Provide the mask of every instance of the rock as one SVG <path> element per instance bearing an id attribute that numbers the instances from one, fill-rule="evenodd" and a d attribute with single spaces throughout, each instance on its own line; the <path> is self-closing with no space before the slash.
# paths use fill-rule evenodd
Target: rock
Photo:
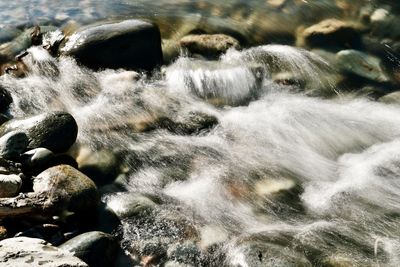
<path id="1" fill-rule="evenodd" d="M 99 202 L 99 198 L 96 186 L 88 177 L 72 167 L 67 165 L 61 165 L 47 169 L 33 179 L 33 193 L 21 194 L 13 198 L 6 198 L 0 199 L 0 218 L 21 216 L 43 218 L 47 218 L 51 216 L 59 214 L 61 215 L 70 212 L 74 213 L 82 219 L 91 217 L 95 212 Z"/>
<path id="2" fill-rule="evenodd" d="M 162 266 L 167 267 L 193 267 L 193 265 L 185 264 L 180 263 L 176 261 L 168 261 Z"/>
<path id="3" fill-rule="evenodd" d="M 64 242 L 65 242 L 65 238 L 59 226 L 58 225 L 50 224 L 43 224 L 31 228 L 25 231 L 17 233 L 14 237 L 19 237 L 23 236 L 26 237 L 37 238 L 45 240 L 53 245 L 57 246 Z"/>
<path id="4" fill-rule="evenodd" d="M 265 242 L 260 241 L 256 242 L 254 241 L 252 242 L 248 242 L 244 245 L 240 247 L 240 251 L 243 251 L 243 261 L 247 263 L 249 266 L 270 267 L 279 267 L 283 266 L 288 267 L 311 267 L 312 265 L 305 256 L 291 249 L 287 249 L 283 246 L 272 244 Z"/>
<path id="5" fill-rule="evenodd" d="M 119 227 L 121 226 L 121 222 L 120 219 L 117 214 L 104 203 L 102 202 L 101 201 L 97 209 L 96 216 L 96 222 L 92 230 L 100 231 L 106 233 L 110 234 L 114 234 L 118 232 Z"/>
<path id="6" fill-rule="evenodd" d="M 377 58 L 356 50 L 342 50 L 336 54 L 337 63 L 342 72 L 350 73 L 371 80 L 379 82 L 388 82 L 389 80 L 387 75 L 381 67 L 381 61 Z"/>
<path id="7" fill-rule="evenodd" d="M 69 240 L 63 244 L 59 246 L 59 248 L 70 252 L 75 256 L 86 262 L 90 266 L 103 267 L 113 266 L 116 259 L 118 248 L 118 244 L 113 236 L 100 232 L 96 231 L 92 231 L 77 236 Z"/>
<path id="8" fill-rule="evenodd" d="M 158 27 L 150 23 L 139 20 L 126 20 L 121 22 L 90 26 L 86 27 L 72 35 L 61 50 L 62 55 L 73 56 L 79 62 L 84 65 L 94 69 L 110 68 L 115 69 L 121 68 L 151 70 L 155 67 L 162 64 L 162 60 L 161 39 Z"/>
<path id="9" fill-rule="evenodd" d="M 162 117 L 158 118 L 154 125 L 155 128 L 162 128 L 167 129 L 172 132 L 178 134 L 195 134 L 205 130 L 208 130 L 214 127 L 218 124 L 218 120 L 215 116 L 201 112 L 189 112 L 187 115 L 180 119 L 173 120 L 166 117 Z"/>
<path id="10" fill-rule="evenodd" d="M 6 175 L 4 174 L 0 174 L 0 198 L 11 197 L 16 196 L 19 192 L 20 189 L 22 185 L 22 180 L 20 176 L 15 174 Z"/>
<path id="11" fill-rule="evenodd" d="M 361 43 L 361 36 L 359 31 L 354 25 L 335 19 L 327 19 L 318 23 L 307 28 L 302 32 L 298 38 L 298 45 L 302 46 L 304 45 L 310 47 L 320 47 L 333 46 L 347 48 L 355 48 L 360 47 Z"/>
<path id="12" fill-rule="evenodd" d="M 29 143 L 27 147 L 29 149 L 33 149 L 41 147 L 46 148 L 56 153 L 63 152 L 69 149 L 76 139 L 78 131 L 78 127 L 74 118 L 69 113 L 63 112 L 52 112 L 50 113 L 46 113 L 26 119 L 18 120 L 11 120 L 0 126 L 0 134 L 5 134 L 11 131 L 19 130 L 25 133 L 29 138 Z"/>
<path id="13" fill-rule="evenodd" d="M 48 149 L 44 148 L 38 148 L 27 151 L 21 155 L 21 161 L 25 168 L 33 168 L 42 166 L 49 162 L 54 156 L 54 153 Z"/>
<path id="14" fill-rule="evenodd" d="M 3 113 L 7 111 L 10 105 L 13 101 L 11 94 L 4 88 L 0 86 L 0 112 L 2 112 Z"/>
<path id="15" fill-rule="evenodd" d="M 240 49 L 239 41 L 232 37 L 224 34 L 202 34 L 196 35 L 192 34 L 186 36 L 180 40 L 180 46 L 187 49 L 190 53 L 195 54 L 199 54 L 206 57 L 217 57 L 222 54 L 226 52 L 230 48 Z"/>
<path id="16" fill-rule="evenodd" d="M 400 91 L 396 91 L 396 92 L 391 93 L 383 96 L 378 99 L 378 101 L 383 103 L 390 104 L 400 104 Z"/>
<path id="17" fill-rule="evenodd" d="M 23 267 L 40 266 L 47 267 L 88 267 L 88 265 L 76 257 L 73 256 L 70 252 L 64 251 L 55 247 L 43 240 L 34 238 L 22 237 L 17 237 L 15 238 L 11 238 L 0 241 L 0 265 L 6 267 L 16 267 L 14 266 Z"/>
<path id="18" fill-rule="evenodd" d="M 33 191 L 36 193 L 40 193 L 51 194 L 53 199 L 59 201 L 61 200 L 56 198 L 62 198 L 66 209 L 72 212 L 82 213 L 89 212 L 96 208 L 98 204 L 99 198 L 96 186 L 95 185 L 92 180 L 85 175 L 69 165 L 60 165 L 58 166 L 52 167 L 39 174 L 33 181 Z"/>
<path id="19" fill-rule="evenodd" d="M 185 241 L 187 242 L 176 244 L 168 248 L 167 255 L 169 259 L 177 262 L 191 265 L 195 266 L 199 266 L 201 255 L 201 253 L 198 247 L 194 243 L 190 241 Z"/>
<path id="20" fill-rule="evenodd" d="M 13 131 L 3 135 L 0 139 L 0 156 L 7 159 L 19 157 L 26 149 L 29 141 L 27 136 L 25 133 L 17 131 Z"/>
<path id="21" fill-rule="evenodd" d="M 117 216 L 121 219 L 128 218 L 134 216 L 139 216 L 143 217 L 143 213 L 148 212 L 152 210 L 156 207 L 156 203 L 155 203 L 150 199 L 143 195 L 138 193 L 119 193 L 121 194 L 116 194 L 111 197 L 107 203 L 107 206 L 116 213 Z"/>
<path id="22" fill-rule="evenodd" d="M 116 156 L 112 151 L 108 150 L 101 150 L 96 152 L 90 151 L 87 153 L 80 153 L 77 159 L 79 170 L 88 176 L 98 185 L 102 185 L 110 183 L 114 181 L 119 172 L 119 162 Z"/>

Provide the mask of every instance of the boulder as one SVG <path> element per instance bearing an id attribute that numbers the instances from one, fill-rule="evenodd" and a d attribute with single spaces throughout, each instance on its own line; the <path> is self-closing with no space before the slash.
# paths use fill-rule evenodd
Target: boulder
<path id="1" fill-rule="evenodd" d="M 78 127 L 74 118 L 69 113 L 58 111 L 60 112 L 54 112 L 46 113 L 29 118 L 20 120 L 11 120 L 0 126 L 0 134 L 2 135 L 12 131 L 18 130 L 24 132 L 29 138 L 27 149 L 33 149 L 41 147 L 46 148 L 56 153 L 67 151 L 76 139 L 78 131 Z"/>
<path id="2" fill-rule="evenodd" d="M 0 198 L 11 197 L 16 196 L 19 192 L 20 189 L 22 185 L 22 180 L 20 176 L 15 174 L 6 175 L 4 174 L 0 174 Z"/>
<path id="3" fill-rule="evenodd" d="M 361 44 L 361 36 L 359 30 L 353 25 L 349 23 L 335 19 L 327 19 L 309 27 L 302 31 L 299 37 L 298 44 L 303 45 L 310 47 L 320 47 L 333 46 L 337 47 L 350 48 L 359 47 Z"/>
<path id="4" fill-rule="evenodd" d="M 0 139 L 0 155 L 2 158 L 6 158 L 6 159 L 19 157 L 26 149 L 29 141 L 27 136 L 25 133 L 18 131 L 13 131 L 3 135 Z"/>
<path id="5" fill-rule="evenodd" d="M 99 201 L 99 197 L 95 183 L 85 175 L 69 165 L 60 165 L 45 170 L 33 179 L 33 192 L 22 194 L 12 198 L 4 198 L 0 199 L 0 218 L 13 217 L 21 216 L 26 217 L 44 218 L 45 219 L 54 215 L 65 215 L 71 212 L 75 214 L 81 219 L 89 219 L 96 211 Z"/>
<path id="6" fill-rule="evenodd" d="M 65 251 L 53 246 L 45 241 L 40 239 L 24 237 L 17 237 L 15 238 L 11 238 L 0 241 L 0 265 L 4 267 L 16 267 L 14 266 L 23 267 L 40 266 L 47 267 L 89 267 L 86 263 L 75 257 L 69 252 Z"/>
<path id="7" fill-rule="evenodd" d="M 103 267 L 113 266 L 116 259 L 118 248 L 119 246 L 113 236 L 97 231 L 92 231 L 77 236 L 71 239 L 59 246 L 59 248 L 70 252 L 75 256 L 86 262 L 90 266 Z"/>
<path id="8" fill-rule="evenodd" d="M 144 21 L 132 19 L 120 22 L 89 26 L 77 31 L 77 32 L 69 37 L 63 48 L 61 48 L 61 54 L 74 57 L 80 63 L 95 70 L 106 68 L 119 69 L 117 68 L 151 70 L 157 66 L 162 64 L 162 56 L 160 32 L 157 26 Z"/>
<path id="9" fill-rule="evenodd" d="M 375 57 L 356 50 L 349 49 L 347 50 L 343 50 L 337 53 L 336 56 L 337 64 L 341 71 L 347 73 L 353 74 L 358 76 L 364 78 L 378 82 L 388 82 L 389 78 L 382 68 L 380 59 Z"/>
<path id="10" fill-rule="evenodd" d="M 187 49 L 190 53 L 195 54 L 199 54 L 206 57 L 217 57 L 226 52 L 230 48 L 240 49 L 239 41 L 232 37 L 224 34 L 202 34 L 196 35 L 192 34 L 186 36 L 180 40 L 180 46 Z"/>

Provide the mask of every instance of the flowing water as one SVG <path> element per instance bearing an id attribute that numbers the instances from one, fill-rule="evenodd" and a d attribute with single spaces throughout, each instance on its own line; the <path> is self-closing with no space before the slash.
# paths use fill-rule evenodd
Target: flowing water
<path id="1" fill-rule="evenodd" d="M 316 54 L 285 45 L 264 45 L 238 51 L 230 50 L 217 61 L 206 61 L 183 56 L 156 73 L 139 75 L 135 72 L 120 70 L 91 71 L 80 67 L 70 58 L 53 59 L 44 49 L 33 47 L 24 61 L 31 71 L 24 79 L 6 75 L 1 77 L 0 82 L 13 93 L 14 103 L 10 112 L 13 117 L 21 117 L 53 110 L 66 110 L 76 118 L 79 126 L 78 142 L 93 149 L 110 149 L 120 156 L 126 174 L 119 178 L 119 189 L 105 187 L 103 199 L 112 207 L 117 209 L 133 197 L 155 206 L 145 216 L 125 218 L 121 230 L 126 250 L 141 250 L 144 241 L 161 246 L 191 240 L 207 253 L 206 257 L 193 253 L 193 263 L 199 266 L 352 266 L 400 266 L 400 107 L 340 94 L 331 79 L 336 70 Z M 190 124 L 194 113 L 217 117 L 218 124 L 211 128 L 205 128 L 189 135 L 171 131 L 165 128 L 142 131 L 142 126 L 161 118 Z M 95 1 L 79 1 L 82 5 L 87 4 L 92 8 L 113 6 L 113 13 L 133 11 L 122 7 L 131 6 L 140 15 L 149 15 L 152 5 L 146 1 L 109 1 L 99 4 Z M 274 75 L 281 72 L 295 72 L 306 81 L 310 90 L 302 90 L 295 86 L 273 83 Z M 335 97 L 328 98 L 310 97 L 315 90 Z M 192 1 L 175 1 L 178 6 L 193 6 Z M 14 1 L 16 6 L 22 7 L 22 2 L 38 5 L 37 1 Z M 76 16 L 85 18 L 81 9 Z M 63 4 L 61 9 L 69 10 L 68 4 Z M 324 2 L 320 6 L 332 11 Z M 252 1 L 241 3 L 252 7 Z M 300 5 L 296 0 L 291 5 Z M 3 8 L 0 17 L 5 17 Z"/>

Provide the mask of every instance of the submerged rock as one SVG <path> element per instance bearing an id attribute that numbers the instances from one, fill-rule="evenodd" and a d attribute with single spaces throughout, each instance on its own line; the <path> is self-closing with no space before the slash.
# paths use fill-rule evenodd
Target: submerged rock
<path id="1" fill-rule="evenodd" d="M 29 267 L 33 266 L 54 267 L 88 267 L 88 265 L 76 257 L 73 256 L 70 252 L 64 251 L 55 247 L 43 240 L 34 238 L 22 237 L 17 237 L 15 238 L 11 238 L 0 241 L 0 265 L 6 267 Z"/>
<path id="2" fill-rule="evenodd" d="M 74 118 L 69 113 L 63 112 L 52 112 L 35 116 L 27 119 L 19 120 L 12 120 L 5 123 L 0 127 L 0 134 L 4 134 L 15 130 L 19 130 L 25 133 L 29 138 L 29 143 L 27 147 L 29 149 L 33 149 L 41 147 L 46 148 L 56 153 L 60 152 L 64 152 L 70 148 L 76 139 L 78 131 L 78 127 Z"/>
<path id="3" fill-rule="evenodd" d="M 108 207 L 115 212 L 120 219 L 128 218 L 134 216 L 140 216 L 142 217 L 144 213 L 152 211 L 156 207 L 156 203 L 147 197 L 141 194 L 137 193 L 131 193 L 127 194 L 117 194 L 111 197 L 107 204 Z"/>
<path id="4" fill-rule="evenodd" d="M 400 91 L 396 91 L 396 92 L 391 93 L 383 96 L 378 99 L 378 101 L 383 103 L 390 104 L 400 104 Z"/>
<path id="5" fill-rule="evenodd" d="M 71 239 L 59 246 L 59 248 L 70 252 L 75 256 L 86 262 L 90 266 L 103 267 L 113 266 L 116 259 L 118 248 L 118 244 L 113 236 L 100 232 L 96 231 L 92 231 L 77 236 Z"/>
<path id="6" fill-rule="evenodd" d="M 381 67 L 381 61 L 377 58 L 356 50 L 342 50 L 336 54 L 336 58 L 338 66 L 344 72 L 354 74 L 358 76 L 379 82 L 386 82 L 390 80 Z"/>
<path id="7" fill-rule="evenodd" d="M 111 23 L 86 27 L 72 35 L 61 50 L 61 54 L 71 56 L 77 59 L 79 63 L 94 69 L 111 68 L 116 69 L 120 68 L 131 69 L 138 69 L 151 70 L 155 67 L 162 64 L 162 56 L 160 32 L 157 26 L 147 22 L 139 20 L 126 20 L 118 23 Z"/>
<path id="8" fill-rule="evenodd" d="M 195 54 L 199 54 L 208 57 L 217 57 L 222 54 L 226 52 L 230 48 L 240 49 L 239 41 L 232 37 L 224 34 L 200 34 L 198 35 L 190 35 L 186 36 L 180 40 L 180 46 L 187 49 L 190 53 Z"/>
<path id="9" fill-rule="evenodd" d="M 350 48 L 359 47 L 361 43 L 361 36 L 358 29 L 352 24 L 335 19 L 328 19 L 320 22 L 307 28 L 300 34 L 298 42 L 299 45 L 303 45 L 311 47 L 323 47 L 330 46 L 345 47 Z"/>
<path id="10" fill-rule="evenodd" d="M 17 195 L 22 185 L 22 180 L 20 176 L 18 175 L 12 174 L 8 175 L 0 174 L 0 198 L 11 197 Z"/>

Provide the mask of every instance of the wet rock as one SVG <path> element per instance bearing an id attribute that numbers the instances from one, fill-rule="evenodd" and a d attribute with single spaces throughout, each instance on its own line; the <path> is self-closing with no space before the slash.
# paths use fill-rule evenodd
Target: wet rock
<path id="1" fill-rule="evenodd" d="M 96 231 L 92 231 L 77 236 L 71 239 L 59 246 L 60 249 L 71 252 L 75 256 L 86 262 L 90 266 L 103 267 L 113 266 L 117 256 L 118 244 L 113 236 L 100 232 Z"/>
<path id="2" fill-rule="evenodd" d="M 25 133 L 17 131 L 13 131 L 3 135 L 0 139 L 0 156 L 7 159 L 19 157 L 26 149 L 29 141 L 27 136 Z"/>
<path id="3" fill-rule="evenodd" d="M 380 82 L 388 82 L 389 80 L 388 76 L 383 70 L 381 66 L 381 61 L 377 58 L 356 50 L 342 50 L 336 54 L 337 63 L 342 72 L 354 74 L 361 77 L 375 81 Z"/>
<path id="4" fill-rule="evenodd" d="M 2 112 L 3 113 L 7 111 L 10 105 L 13 101 L 11 94 L 4 88 L 0 86 L 0 112 Z"/>
<path id="5" fill-rule="evenodd" d="M 121 221 L 117 214 L 103 202 L 100 202 L 100 203 L 97 209 L 96 216 L 96 222 L 92 230 L 100 231 L 105 233 L 112 234 L 116 234 L 121 224 Z"/>
<path id="6" fill-rule="evenodd" d="M 108 150 L 102 150 L 94 152 L 93 151 L 81 152 L 77 159 L 79 170 L 81 171 L 89 177 L 98 185 L 102 185 L 107 184 L 113 181 L 119 172 L 119 164 L 118 160 L 116 156 L 112 151 Z"/>
<path id="7" fill-rule="evenodd" d="M 33 182 L 33 191 L 37 193 L 51 194 L 50 197 L 57 201 L 61 200 L 57 198 L 62 198 L 66 209 L 72 212 L 75 212 L 83 214 L 91 211 L 97 207 L 99 199 L 96 187 L 92 180 L 85 175 L 69 165 L 60 165 L 48 169 L 38 175 Z"/>
<path id="8" fill-rule="evenodd" d="M 47 218 L 54 215 L 63 214 L 70 212 L 74 213 L 82 219 L 86 218 L 90 218 L 95 211 L 99 202 L 99 198 L 96 186 L 88 177 L 72 167 L 67 165 L 61 165 L 47 169 L 33 179 L 33 193 L 21 194 L 13 198 L 6 198 L 0 199 L 0 218 L 23 216 L 28 217 Z"/>
<path id="9" fill-rule="evenodd" d="M 282 266 L 289 267 L 311 267 L 312 265 L 305 256 L 291 249 L 287 249 L 283 246 L 278 245 L 260 241 L 255 243 L 254 241 L 243 246 L 241 246 L 240 250 L 243 254 L 244 260 L 249 266 L 270 267 L 278 267 Z"/>
<path id="10" fill-rule="evenodd" d="M 150 70 L 157 66 L 162 64 L 162 60 L 161 39 L 159 30 L 155 25 L 139 20 L 127 20 L 117 23 L 111 23 L 86 27 L 72 35 L 61 50 L 61 54 L 75 57 L 80 63 L 94 69 L 111 68 L 116 69 L 120 68 L 131 69 L 139 69 Z"/>
<path id="11" fill-rule="evenodd" d="M 11 197 L 16 196 L 19 192 L 20 189 L 22 185 L 22 180 L 20 176 L 19 175 L 11 174 L 10 175 L 0 174 L 0 198 Z"/>
<path id="12" fill-rule="evenodd" d="M 33 149 L 41 147 L 46 148 L 56 153 L 60 152 L 64 152 L 69 149 L 76 139 L 78 131 L 78 127 L 74 118 L 69 113 L 63 112 L 52 112 L 35 116 L 27 119 L 19 120 L 12 120 L 5 123 L 0 127 L 0 134 L 4 134 L 16 130 L 24 131 L 29 138 L 28 149 Z"/>
<path id="13" fill-rule="evenodd" d="M 43 240 L 34 238 L 22 237 L 17 237 L 15 238 L 11 238 L 0 241 L 0 265 L 6 267 L 16 267 L 14 266 L 23 267 L 37 266 L 60 267 L 88 267 L 88 265 L 70 253 L 57 248 Z"/>
<path id="14" fill-rule="evenodd" d="M 27 151 L 21 155 L 21 161 L 25 168 L 35 168 L 43 166 L 47 163 L 53 158 L 54 158 L 54 153 L 48 149 L 44 148 L 38 148 Z"/>
<path id="15" fill-rule="evenodd" d="M 187 242 L 176 244 L 168 248 L 167 254 L 168 258 L 172 260 L 180 263 L 187 264 L 195 266 L 199 266 L 200 261 L 201 253 L 198 247 L 194 243 L 190 241 L 185 241 Z"/>
<path id="16" fill-rule="evenodd" d="M 180 119 L 172 120 L 166 117 L 162 117 L 157 120 L 155 124 L 155 128 L 162 128 L 167 129 L 172 132 L 178 134 L 193 134 L 198 133 L 204 130 L 208 130 L 212 128 L 218 124 L 218 120 L 215 116 L 201 112 L 191 112 L 187 114 L 187 115 Z"/>
<path id="17" fill-rule="evenodd" d="M 354 25 L 335 19 L 328 19 L 320 22 L 305 29 L 300 35 L 298 41 L 298 45 L 303 46 L 303 45 L 311 47 L 323 47 L 332 46 L 350 48 L 356 48 L 361 46 L 361 36 L 359 31 Z"/>
<path id="18" fill-rule="evenodd" d="M 396 91 L 396 92 L 391 93 L 383 96 L 378 99 L 378 101 L 383 103 L 390 104 L 400 104 L 400 91 Z"/>
<path id="19" fill-rule="evenodd" d="M 222 54 L 226 52 L 230 48 L 240 49 L 239 41 L 232 37 L 224 34 L 200 34 L 198 35 L 190 35 L 186 36 L 180 40 L 180 46 L 187 49 L 190 53 L 194 54 L 198 54 L 202 55 L 206 57 L 217 57 Z"/>
<path id="20" fill-rule="evenodd" d="M 41 239 L 45 240 L 53 245 L 57 246 L 64 242 L 65 242 L 65 238 L 59 226 L 58 225 L 50 224 L 43 224 L 34 227 L 22 232 L 17 233 L 14 237 L 28 237 Z"/>
<path id="21" fill-rule="evenodd" d="M 156 203 L 155 203 L 150 199 L 143 195 L 138 193 L 121 193 L 115 195 L 111 197 L 107 204 L 108 207 L 115 212 L 120 219 L 126 218 L 134 216 L 143 216 L 143 214 L 152 210 L 156 207 Z"/>

